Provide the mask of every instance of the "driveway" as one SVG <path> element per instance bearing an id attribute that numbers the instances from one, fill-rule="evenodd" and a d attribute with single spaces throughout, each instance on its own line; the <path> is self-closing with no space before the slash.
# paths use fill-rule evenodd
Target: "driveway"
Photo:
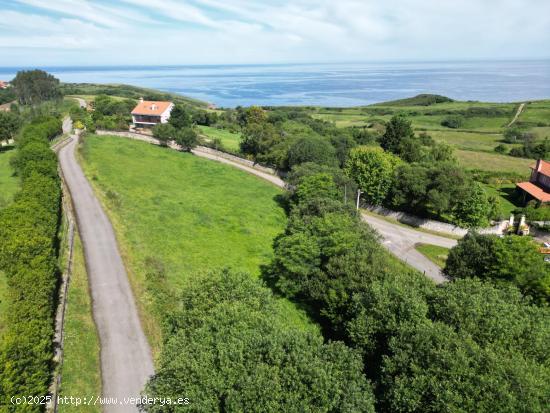
<path id="1" fill-rule="evenodd" d="M 113 228 L 94 193 L 75 157 L 75 149 L 77 145 L 77 136 L 72 136 L 71 141 L 59 151 L 60 165 L 72 198 L 80 235 L 83 244 L 93 303 L 93 316 L 98 329 L 101 347 L 101 366 L 103 397 L 118 398 L 119 403 L 126 397 L 139 397 L 148 379 L 154 372 L 152 359 L 149 346 L 141 327 L 133 295 L 118 248 Z M 119 404 L 103 406 L 103 412 L 138 412 L 135 406 Z"/>

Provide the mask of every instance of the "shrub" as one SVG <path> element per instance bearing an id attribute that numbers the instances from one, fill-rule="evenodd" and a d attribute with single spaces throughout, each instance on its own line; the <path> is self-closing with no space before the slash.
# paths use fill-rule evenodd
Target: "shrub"
<path id="1" fill-rule="evenodd" d="M 11 410 L 9 399 L 12 395 L 41 396 L 47 395 L 51 374 L 53 351 L 52 345 L 53 331 L 53 318 L 58 272 L 56 265 L 57 255 L 57 234 L 59 221 L 61 192 L 56 170 L 58 161 L 47 143 L 59 129 L 60 123 L 58 119 L 50 118 L 35 122 L 23 128 L 18 141 L 18 148 L 14 164 L 22 179 L 22 187 L 11 205 L 0 211 L 0 269 L 5 273 L 7 280 L 7 323 L 0 347 L 0 410 Z M 40 411 L 40 405 L 25 405 L 25 411 Z"/>
<path id="2" fill-rule="evenodd" d="M 463 119 L 461 116 L 455 115 L 453 116 L 448 116 L 442 120 L 441 125 L 450 128 L 457 129 L 461 127 L 463 123 Z"/>

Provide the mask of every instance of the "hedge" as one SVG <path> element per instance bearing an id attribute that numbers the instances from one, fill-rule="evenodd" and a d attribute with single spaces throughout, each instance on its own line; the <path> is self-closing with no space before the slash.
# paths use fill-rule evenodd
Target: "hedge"
<path id="1" fill-rule="evenodd" d="M 22 187 L 11 205 L 0 211 L 0 267 L 7 279 L 7 324 L 0 346 L 0 411 L 41 411 L 45 406 L 38 404 L 13 405 L 10 401 L 11 396 L 47 396 L 53 364 L 53 350 L 54 318 L 59 271 L 57 266 L 58 248 L 58 231 L 60 220 L 61 192 L 59 178 L 57 174 L 57 159 L 47 143 L 61 131 L 61 120 L 51 117 L 45 117 L 34 121 L 23 128 L 17 140 L 17 152 L 12 165 L 22 180 Z"/>

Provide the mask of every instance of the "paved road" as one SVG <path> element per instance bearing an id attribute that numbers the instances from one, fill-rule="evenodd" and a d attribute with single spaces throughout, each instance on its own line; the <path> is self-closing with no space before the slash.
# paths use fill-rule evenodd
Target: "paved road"
<path id="1" fill-rule="evenodd" d="M 77 137 L 73 136 L 70 142 L 59 151 L 59 157 L 61 168 L 72 197 L 80 234 L 83 244 L 92 296 L 94 320 L 98 329 L 101 347 L 101 367 L 103 391 L 103 397 L 115 397 L 121 400 L 125 397 L 139 397 L 147 380 L 154 372 L 150 349 L 141 327 L 136 307 L 125 269 L 119 252 L 113 228 L 75 158 L 75 148 L 77 144 Z M 138 408 L 130 406 L 104 406 L 103 412 L 136 412 Z"/>
<path id="2" fill-rule="evenodd" d="M 437 283 L 443 282 L 447 280 L 442 274 L 439 267 L 415 249 L 415 244 L 422 243 L 437 245 L 447 248 L 451 248 L 457 244 L 456 240 L 419 231 L 399 225 L 391 223 L 385 220 L 363 213 L 362 216 L 363 220 L 377 230 L 383 238 L 383 245 L 395 255 L 402 260 L 422 272 Z"/>

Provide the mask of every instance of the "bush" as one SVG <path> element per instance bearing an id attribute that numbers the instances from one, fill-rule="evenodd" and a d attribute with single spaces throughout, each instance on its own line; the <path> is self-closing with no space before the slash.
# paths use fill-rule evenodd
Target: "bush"
<path id="1" fill-rule="evenodd" d="M 0 211 L 0 269 L 5 273 L 7 280 L 7 321 L 0 348 L 0 409 L 11 409 L 9 399 L 13 395 L 42 396 L 47 395 L 51 374 L 53 351 L 52 343 L 53 333 L 53 317 L 58 276 L 57 263 L 57 234 L 59 222 L 61 192 L 58 177 L 56 173 L 57 161 L 47 142 L 59 128 L 60 120 L 51 118 L 30 124 L 23 129 L 18 140 L 18 148 L 14 163 L 18 174 L 22 177 L 22 187 L 11 205 Z M 25 411 L 40 411 L 40 405 L 27 405 Z"/>
<path id="2" fill-rule="evenodd" d="M 339 342 L 325 344 L 318 334 L 303 332 L 284 324 L 280 316 L 280 304 L 267 289 L 249 275 L 225 270 L 193 277 L 184 289 L 176 312 L 169 317 L 168 330 L 156 374 L 148 383 L 145 393 L 150 397 L 189 397 L 194 411 L 261 412 L 267 411 L 374 412 L 373 393 L 362 373 L 362 364 L 359 355 Z M 165 412 L 165 405 L 148 405 L 145 410 L 149 412 Z M 189 406 L 180 406 L 172 411 L 188 411 Z"/>
<path id="3" fill-rule="evenodd" d="M 461 127 L 463 123 L 463 118 L 460 116 L 454 115 L 456 116 L 449 116 L 443 119 L 440 125 L 450 128 L 457 129 Z"/>
<path id="4" fill-rule="evenodd" d="M 495 152 L 502 154 L 506 154 L 508 151 L 507 147 L 505 145 L 501 144 L 498 144 L 494 149 Z"/>

